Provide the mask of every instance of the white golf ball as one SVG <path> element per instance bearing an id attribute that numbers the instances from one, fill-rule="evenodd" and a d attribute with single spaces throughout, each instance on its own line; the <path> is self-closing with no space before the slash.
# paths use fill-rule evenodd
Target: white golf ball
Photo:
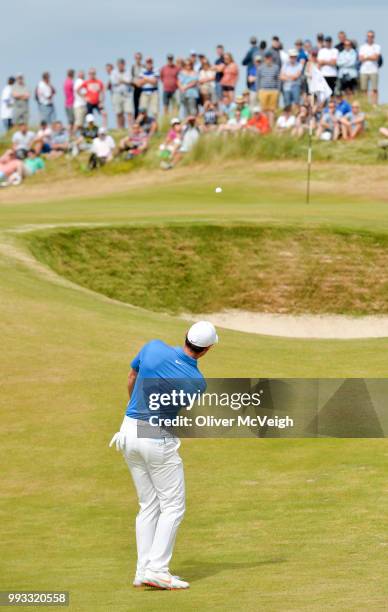
<path id="1" fill-rule="evenodd" d="M 217 187 L 215 190 L 216 193 L 220 193 L 222 192 L 222 188 L 221 187 Z"/>

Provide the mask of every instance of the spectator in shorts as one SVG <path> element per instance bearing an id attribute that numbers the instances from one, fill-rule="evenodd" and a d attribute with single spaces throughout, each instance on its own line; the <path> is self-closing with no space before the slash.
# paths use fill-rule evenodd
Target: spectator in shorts
<path id="1" fill-rule="evenodd" d="M 282 112 L 278 118 L 276 122 L 276 133 L 281 134 L 288 133 L 292 131 L 296 124 L 296 119 L 292 112 L 292 105 L 288 105 L 284 107 Z"/>
<path id="2" fill-rule="evenodd" d="M 55 120 L 56 116 L 54 102 L 54 97 L 56 93 L 55 89 L 51 83 L 50 75 L 47 71 L 42 74 L 42 78 L 38 85 L 36 89 L 36 98 L 38 103 L 39 113 L 42 120 L 46 121 L 50 126 Z"/>
<path id="3" fill-rule="evenodd" d="M 295 126 L 292 131 L 292 135 L 298 138 L 302 137 L 305 133 L 309 131 L 310 127 L 310 121 L 309 110 L 306 105 L 301 106 L 298 114 L 296 117 Z"/>
<path id="4" fill-rule="evenodd" d="M 146 134 L 149 139 L 154 135 L 157 130 L 158 125 L 156 119 L 149 115 L 146 108 L 140 108 L 136 122 Z"/>
<path id="5" fill-rule="evenodd" d="M 47 121 L 43 120 L 40 125 L 40 128 L 36 134 L 34 142 L 34 149 L 39 153 L 43 154 L 47 154 L 51 152 L 52 148 L 52 129 L 47 123 Z"/>
<path id="6" fill-rule="evenodd" d="M 293 105 L 298 106 L 300 102 L 301 91 L 302 65 L 297 61 L 298 55 L 298 51 L 295 49 L 290 49 L 288 54 L 289 58 L 288 62 L 281 68 L 280 79 L 283 84 L 283 95 L 284 103 L 286 107 Z"/>
<path id="7" fill-rule="evenodd" d="M 105 88 L 103 82 L 97 78 L 97 72 L 95 68 L 90 68 L 88 74 L 88 79 L 84 81 L 81 85 L 77 87 L 77 93 L 84 96 L 86 103 L 86 108 L 87 114 L 92 114 L 96 111 L 101 114 L 103 125 L 106 125 L 107 115 L 104 108 Z"/>
<path id="8" fill-rule="evenodd" d="M 201 105 L 204 106 L 207 101 L 215 102 L 216 98 L 215 87 L 215 76 L 216 74 L 214 68 L 210 66 L 210 63 L 206 56 L 203 56 L 201 60 L 201 68 L 199 72 L 199 88 Z"/>
<path id="9" fill-rule="evenodd" d="M 260 54 L 257 38 L 253 35 L 250 39 L 250 47 L 242 61 L 242 65 L 247 67 L 247 87 L 249 87 L 249 79 L 250 71 L 254 66 L 255 57 Z"/>
<path id="10" fill-rule="evenodd" d="M 51 147 L 50 157 L 56 158 L 62 155 L 69 150 L 69 136 L 66 130 L 61 121 L 56 121 L 52 124 Z"/>
<path id="11" fill-rule="evenodd" d="M 86 114 L 86 103 L 85 96 L 86 90 L 82 87 L 85 80 L 85 74 L 83 70 L 80 70 L 74 83 L 74 102 L 73 109 L 74 107 L 75 130 L 80 129 L 83 127 Z"/>
<path id="12" fill-rule="evenodd" d="M 183 116 L 186 117 L 197 114 L 199 95 L 199 74 L 194 70 L 192 60 L 190 59 L 186 59 L 183 68 L 180 72 L 178 78 L 181 106 L 181 111 Z"/>
<path id="13" fill-rule="evenodd" d="M 124 138 L 120 141 L 119 150 L 120 153 L 127 152 L 126 159 L 128 160 L 138 156 L 146 151 L 148 147 L 148 142 L 149 138 L 146 133 L 139 124 L 140 123 L 135 122 L 130 129 L 128 136 Z"/>
<path id="14" fill-rule="evenodd" d="M 271 128 L 273 125 L 275 112 L 278 104 L 279 92 L 279 83 L 280 69 L 278 64 L 274 63 L 273 56 L 271 51 L 266 51 L 264 58 L 264 63 L 257 69 L 257 87 L 261 109 L 266 114 Z"/>
<path id="15" fill-rule="evenodd" d="M 113 159 L 115 148 L 115 143 L 113 138 L 109 135 L 108 135 L 105 127 L 100 127 L 98 131 L 98 136 L 93 140 L 92 145 L 90 150 L 91 154 L 89 159 L 88 166 L 91 170 L 104 165 Z"/>
<path id="16" fill-rule="evenodd" d="M 339 120 L 340 122 L 342 136 L 344 140 L 353 140 L 364 131 L 365 127 L 365 113 L 361 112 L 359 103 L 356 101 L 352 103 L 352 108 L 351 112 L 345 115 Z"/>
<path id="17" fill-rule="evenodd" d="M 156 118 L 157 118 L 159 110 L 159 98 L 158 89 L 159 73 L 154 69 L 153 58 L 148 57 L 145 63 L 145 67 L 140 74 L 139 81 L 141 88 L 140 106 L 146 109 L 148 114 Z"/>
<path id="18" fill-rule="evenodd" d="M 24 122 L 19 123 L 17 131 L 14 134 L 12 138 L 12 143 L 13 149 L 17 158 L 23 161 L 27 156 L 28 151 L 30 150 L 35 139 L 35 134 L 33 131 L 29 130 L 27 124 Z"/>
<path id="19" fill-rule="evenodd" d="M 378 73 L 381 62 L 381 48 L 379 44 L 375 43 L 375 34 L 372 30 L 367 33 L 367 41 L 359 48 L 359 59 L 361 63 L 360 74 L 360 87 L 362 91 L 368 94 L 370 90 L 370 97 L 372 104 L 378 104 Z"/>
<path id="20" fill-rule="evenodd" d="M 215 91 L 217 100 L 221 100 L 223 96 L 222 86 L 221 85 L 221 81 L 223 76 L 224 58 L 224 46 L 220 44 L 216 48 L 216 53 L 217 57 L 214 63 L 215 75 Z"/>
<path id="21" fill-rule="evenodd" d="M 132 121 L 133 114 L 132 101 L 131 80 L 132 82 L 130 71 L 126 69 L 126 63 L 124 59 L 117 59 L 117 67 L 113 69 L 110 78 L 112 97 L 112 103 L 114 111 L 116 115 L 117 125 L 117 129 L 124 129 L 125 125 L 125 117 L 127 117 L 128 127 Z"/>
<path id="22" fill-rule="evenodd" d="M 346 39 L 343 43 L 343 49 L 339 53 L 337 62 L 338 72 L 339 90 L 346 93 L 348 95 L 352 95 L 357 87 L 358 73 L 358 56 L 350 40 Z"/>
<path id="23" fill-rule="evenodd" d="M 75 122 L 74 103 L 75 102 L 74 89 L 75 84 L 74 83 L 75 72 L 72 68 L 67 71 L 67 76 L 64 82 L 63 87 L 65 103 L 65 111 L 67 119 L 69 129 L 69 133 L 73 132 Z"/>
<path id="24" fill-rule="evenodd" d="M 29 118 L 29 102 L 30 94 L 28 88 L 26 87 L 23 75 L 19 73 L 16 78 L 12 91 L 12 96 L 14 101 L 13 114 L 13 121 L 15 125 L 22 123 L 28 124 Z"/>
<path id="25" fill-rule="evenodd" d="M 176 95 L 178 87 L 178 80 L 179 68 L 174 62 L 174 58 L 173 54 L 167 54 L 167 62 L 160 71 L 160 78 L 163 88 L 163 107 L 165 116 L 177 108 L 177 102 Z"/>
<path id="26" fill-rule="evenodd" d="M 234 98 L 235 91 L 239 75 L 239 71 L 237 63 L 235 62 L 231 53 L 227 51 L 224 55 L 224 59 L 223 74 L 221 81 L 222 90 L 224 95 L 227 94 L 231 102 Z"/>
<path id="27" fill-rule="evenodd" d="M 259 107 L 253 107 L 253 115 L 251 119 L 247 123 L 247 129 L 253 133 L 263 135 L 267 134 L 270 130 L 270 126 L 268 118 L 263 112 L 261 112 Z"/>
<path id="28" fill-rule="evenodd" d="M 1 95 L 1 111 L 0 109 L 1 118 L 5 131 L 9 131 L 13 126 L 13 108 L 14 104 L 13 93 L 13 88 L 15 81 L 15 77 L 9 77 L 7 83 L 3 89 Z"/>
<path id="29" fill-rule="evenodd" d="M 336 112 L 336 104 L 334 100 L 330 100 L 327 109 L 323 113 L 316 132 L 317 137 L 322 140 L 337 140 L 340 134 L 340 121 L 339 117 Z"/>
<path id="30" fill-rule="evenodd" d="M 319 50 L 318 55 L 318 65 L 323 76 L 324 76 L 327 83 L 334 93 L 336 89 L 337 77 L 337 62 L 339 53 L 337 49 L 332 47 L 332 40 L 331 36 L 326 36 L 324 39 L 324 46 Z"/>
<path id="31" fill-rule="evenodd" d="M 142 89 L 139 81 L 141 73 L 145 67 L 142 61 L 142 53 L 136 52 L 134 56 L 135 63 L 131 67 L 131 76 L 133 88 L 133 107 L 135 120 L 137 118 L 139 109 L 140 99 Z"/>

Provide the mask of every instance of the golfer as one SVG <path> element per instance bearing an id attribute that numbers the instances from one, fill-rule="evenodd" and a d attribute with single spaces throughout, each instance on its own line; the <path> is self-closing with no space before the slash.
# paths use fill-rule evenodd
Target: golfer
<path id="1" fill-rule="evenodd" d="M 189 583 L 169 573 L 169 565 L 172 555 L 177 531 L 185 510 L 185 496 L 184 477 L 182 460 L 178 452 L 180 441 L 161 428 L 155 437 L 148 432 L 155 429 L 149 422 L 151 416 L 155 419 L 155 411 L 151 411 L 149 405 L 144 399 L 144 388 L 148 380 L 155 381 L 153 388 L 167 384 L 168 379 L 191 381 L 202 391 L 207 387 L 197 364 L 198 359 L 206 354 L 211 347 L 219 341 L 214 327 L 210 322 L 202 321 L 196 323 L 188 330 L 183 348 L 170 346 L 159 340 L 153 340 L 146 344 L 132 361 L 128 379 L 129 400 L 125 416 L 120 431 L 113 436 L 110 445 L 116 444 L 116 449 L 122 452 L 132 476 L 139 500 L 140 510 L 136 518 L 137 568 L 133 585 L 138 588 L 144 584 L 167 590 L 184 589 L 189 588 Z M 179 406 L 174 410 L 176 415 L 183 406 Z M 168 416 L 175 416 L 169 407 Z"/>

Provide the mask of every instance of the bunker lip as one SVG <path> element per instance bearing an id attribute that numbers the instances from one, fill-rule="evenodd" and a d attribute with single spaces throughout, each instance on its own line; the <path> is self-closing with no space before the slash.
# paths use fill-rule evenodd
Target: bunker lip
<path id="1" fill-rule="evenodd" d="M 196 315 L 186 313 L 182 315 L 183 319 L 193 321 L 204 319 L 210 320 L 213 324 L 227 329 L 254 334 L 306 339 L 349 339 L 388 338 L 388 316 L 382 315 L 374 315 L 355 317 L 343 315 L 287 315 L 281 314 L 259 313 L 240 310 L 227 310 L 219 313 L 195 314 Z"/>

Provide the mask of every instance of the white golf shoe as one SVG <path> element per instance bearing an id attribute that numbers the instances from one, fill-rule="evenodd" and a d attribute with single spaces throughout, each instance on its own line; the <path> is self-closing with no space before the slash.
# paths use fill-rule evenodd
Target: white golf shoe
<path id="1" fill-rule="evenodd" d="M 178 576 L 173 576 L 168 572 L 164 573 L 160 573 L 154 572 L 150 570 L 146 570 L 144 577 L 144 584 L 157 588 L 161 589 L 170 590 L 180 590 L 189 588 L 189 583 L 183 580 Z"/>

